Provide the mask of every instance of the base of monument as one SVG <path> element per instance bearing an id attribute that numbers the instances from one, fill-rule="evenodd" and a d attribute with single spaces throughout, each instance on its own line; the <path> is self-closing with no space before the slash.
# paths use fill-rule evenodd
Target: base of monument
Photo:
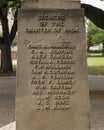
<path id="1" fill-rule="evenodd" d="M 1 130 L 16 130 L 16 122 L 13 122 L 1 128 L 0 129 Z"/>
<path id="2" fill-rule="evenodd" d="M 0 129 L 1 130 L 16 130 L 16 122 L 13 122 L 1 128 Z M 101 130 L 103 129 L 99 129 L 91 128 L 91 130 Z"/>

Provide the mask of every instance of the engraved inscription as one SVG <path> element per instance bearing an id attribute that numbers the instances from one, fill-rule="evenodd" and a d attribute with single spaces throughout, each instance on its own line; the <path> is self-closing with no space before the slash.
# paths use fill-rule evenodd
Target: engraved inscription
<path id="1" fill-rule="evenodd" d="M 33 89 L 32 94 L 37 97 L 37 105 L 36 110 L 69 110 L 70 108 L 70 99 L 72 94 L 74 94 L 75 77 L 75 70 L 73 66 L 76 62 L 73 56 L 75 52 L 76 46 L 76 45 L 71 43 L 70 41 L 67 43 L 64 42 L 57 45 L 58 44 L 51 44 L 51 43 L 46 46 L 45 45 L 45 40 L 44 43 L 41 44 L 41 42 L 36 44 L 34 42 L 33 45 L 29 44 L 28 47 L 30 54 L 30 62 L 29 60 L 31 71 L 30 73 L 31 77 L 30 83 Z"/>
<path id="2" fill-rule="evenodd" d="M 30 16 L 37 19 L 38 23 L 37 25 L 33 24 L 35 25 L 29 25 L 25 28 L 25 32 L 30 34 L 35 33 L 60 33 L 62 32 L 66 34 L 66 33 L 70 34 L 68 33 L 78 33 L 79 31 L 79 29 L 76 25 L 67 27 L 65 24 L 65 22 L 67 18 L 65 15 L 67 15 L 58 11 L 54 12 L 56 11 L 51 12 L 47 11 L 46 12 L 42 12 L 36 15 L 31 13 L 29 15 L 27 12 L 28 17 L 30 17 Z"/>
<path id="3" fill-rule="evenodd" d="M 27 42 L 29 40 L 25 40 L 24 43 L 27 46 L 30 56 L 29 62 L 31 70 L 30 71 L 30 85 L 32 90 L 31 92 L 34 97 L 35 97 L 36 103 L 35 109 L 38 110 L 69 110 L 71 105 L 71 98 L 74 93 L 75 89 L 76 79 L 76 71 L 74 65 L 75 67 L 76 61 L 74 56 L 77 47 L 76 43 L 75 43 L 62 35 L 60 35 L 58 40 L 56 39 L 51 40 L 53 41 L 43 40 L 43 39 L 35 41 Z M 75 33 L 79 33 L 79 29 L 77 26 L 69 27 L 66 26 L 65 22 L 67 18 L 64 13 L 58 12 L 42 12 L 35 15 L 34 16 L 35 18 L 38 22 L 38 26 L 32 25 L 32 27 L 27 26 L 25 29 L 25 33 L 30 35 L 31 32 L 31 34 L 38 33 L 46 33 L 45 35 L 52 33 L 56 34 L 57 33 L 62 33 L 66 35 L 70 33 L 73 35 Z"/>

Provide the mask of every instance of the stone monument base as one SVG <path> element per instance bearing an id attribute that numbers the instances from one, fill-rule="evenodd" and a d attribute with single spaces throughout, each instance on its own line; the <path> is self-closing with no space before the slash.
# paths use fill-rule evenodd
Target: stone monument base
<path id="1" fill-rule="evenodd" d="M 1 128 L 0 129 L 1 130 L 16 130 L 16 122 L 13 122 Z"/>
<path id="2" fill-rule="evenodd" d="M 16 130 L 16 122 L 13 122 L 1 128 L 0 129 L 1 130 Z M 91 130 L 96 130 L 93 128 L 91 128 Z M 99 130 L 101 130 L 100 128 Z"/>

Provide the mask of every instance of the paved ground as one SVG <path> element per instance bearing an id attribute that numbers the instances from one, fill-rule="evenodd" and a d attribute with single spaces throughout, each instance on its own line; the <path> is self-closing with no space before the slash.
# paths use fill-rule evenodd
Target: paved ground
<path id="1" fill-rule="evenodd" d="M 104 130 L 104 76 L 90 76 L 89 79 L 89 87 L 90 91 L 91 105 L 91 122 L 92 130 Z"/>
<path id="2" fill-rule="evenodd" d="M 15 98 L 16 82 L 16 78 L 14 77 L 0 77 L 0 127 L 1 127 L 15 120 L 14 116 L 15 110 Z"/>
<path id="3" fill-rule="evenodd" d="M 97 76 L 99 77 L 94 76 L 90 76 L 89 79 L 89 84 L 91 99 L 91 122 L 92 130 L 104 130 L 104 76 Z M 13 75 L 12 77 L 0 77 L 0 127 L 2 127 L 14 121 L 15 119 L 15 97 L 16 83 L 16 79 Z M 14 129 L 15 123 L 14 123 L 7 127 L 9 128 L 8 130 L 15 130 L 11 128 L 13 127 Z M 0 130 L 6 130 L 5 128 L 1 129 Z"/>

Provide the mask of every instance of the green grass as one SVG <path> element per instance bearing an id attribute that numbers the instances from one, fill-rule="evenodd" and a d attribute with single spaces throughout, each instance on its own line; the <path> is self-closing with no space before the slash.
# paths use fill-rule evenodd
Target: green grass
<path id="1" fill-rule="evenodd" d="M 104 66 L 104 57 L 88 57 L 87 62 L 88 62 L 88 66 Z"/>
<path id="2" fill-rule="evenodd" d="M 87 64 L 88 62 L 88 68 L 89 74 L 94 75 L 104 75 L 104 55 L 103 57 L 101 53 L 88 53 Z"/>
<path id="3" fill-rule="evenodd" d="M 88 73 L 91 75 L 104 75 L 104 66 L 88 66 Z"/>

